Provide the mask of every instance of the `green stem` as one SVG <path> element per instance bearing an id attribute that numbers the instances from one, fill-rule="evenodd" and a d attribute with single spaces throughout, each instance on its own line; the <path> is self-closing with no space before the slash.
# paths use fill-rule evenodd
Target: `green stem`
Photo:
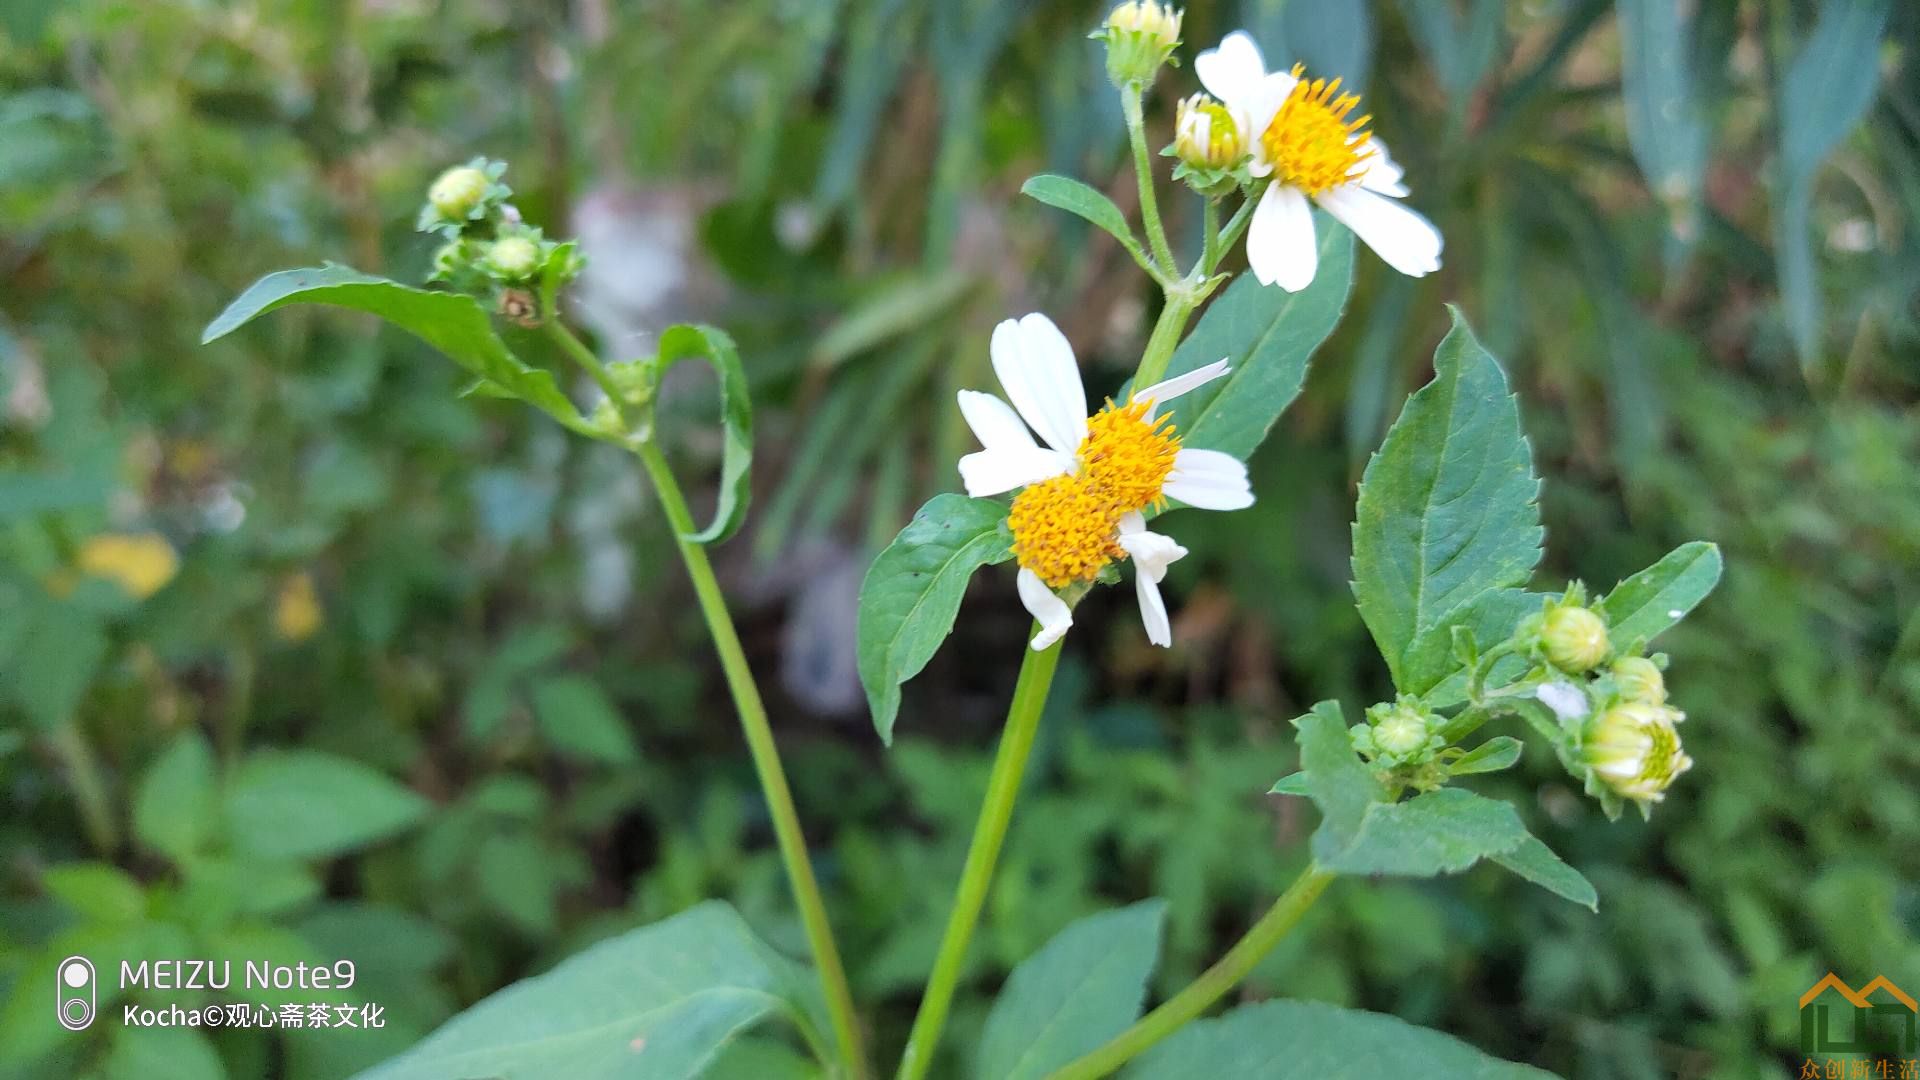
<path id="1" fill-rule="evenodd" d="M 1208 196 L 1203 202 L 1203 230 L 1204 242 L 1202 260 L 1199 273 L 1202 278 L 1212 274 L 1221 254 L 1219 222 L 1219 199 Z"/>
<path id="2" fill-rule="evenodd" d="M 1264 179 L 1255 181 L 1253 185 L 1248 191 L 1245 199 L 1220 234 L 1217 250 L 1222 253 L 1230 250 L 1248 226 L 1252 215 L 1269 181 Z M 1212 273 L 1213 267 L 1208 266 L 1208 272 Z"/>
<path id="3" fill-rule="evenodd" d="M 851 994 L 816 878 L 811 867 L 793 799 L 780 760 L 764 706 L 704 547 L 686 538 L 697 530 L 687 504 L 664 456 L 652 442 L 640 442 L 635 450 L 651 477 L 684 562 L 718 654 L 772 818 L 779 847 L 825 994 L 840 1053 L 852 1080 L 859 1080 L 867 1074 Z"/>
<path id="4" fill-rule="evenodd" d="M 1164 377 L 1173 354 L 1195 305 L 1194 295 L 1183 286 L 1167 291 L 1164 304 L 1150 337 L 1133 380 L 1133 387 L 1140 388 L 1159 381 Z"/>
<path id="5" fill-rule="evenodd" d="M 590 349 L 557 318 L 557 314 L 550 307 L 543 312 L 545 320 L 543 325 L 549 336 L 577 363 L 591 376 L 612 404 L 617 414 L 626 419 L 626 403 L 619 389 L 596 354 Z"/>
<path id="6" fill-rule="evenodd" d="M 70 718 L 48 734 L 45 746 L 64 767 L 89 840 L 101 856 L 110 856 L 118 847 L 118 828 L 98 761 L 84 735 Z"/>
<path id="7" fill-rule="evenodd" d="M 1155 258 L 1169 279 L 1176 277 L 1178 270 L 1159 214 L 1151 162 L 1145 136 L 1141 92 L 1136 86 L 1122 91 L 1122 100 L 1135 168 L 1143 220 L 1147 237 Z"/>
<path id="8" fill-rule="evenodd" d="M 938 1044 L 973 929 L 985 899 L 1057 665 L 1062 643 L 1058 641 L 1043 650 L 1026 649 L 978 822 L 973 835 L 947 927 L 897 1074 L 900 1080 L 919 1080 L 928 1071 Z"/>
<path id="9" fill-rule="evenodd" d="M 1189 1022 L 1238 984 L 1295 926 L 1336 875 L 1311 863 L 1239 942 L 1190 985 L 1103 1046 L 1052 1073 L 1046 1080 L 1088 1080 L 1107 1075 Z"/>

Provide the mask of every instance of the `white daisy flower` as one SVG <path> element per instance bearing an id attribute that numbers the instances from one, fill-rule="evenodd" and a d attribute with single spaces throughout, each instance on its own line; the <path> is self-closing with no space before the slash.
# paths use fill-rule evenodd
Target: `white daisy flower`
<path id="1" fill-rule="evenodd" d="M 1221 451 L 1182 447 L 1169 417 L 1155 415 L 1156 407 L 1229 372 L 1227 359 L 1134 391 L 1125 405 L 1107 404 L 1089 417 L 1076 357 L 1063 334 L 1046 316 L 1036 313 L 997 325 L 991 341 L 992 366 L 1012 405 L 993 394 L 962 390 L 958 395 L 961 412 L 984 449 L 961 457 L 958 467 L 969 496 L 986 497 L 1020 488 L 1009 517 L 1022 602 L 1042 626 L 1031 647 L 1044 650 L 1072 626 L 1071 609 L 1055 590 L 1092 582 L 1109 563 L 1130 558 L 1135 564 L 1136 592 L 1149 639 L 1164 648 L 1171 640 L 1167 611 L 1158 586 L 1168 566 L 1188 552 L 1169 537 L 1148 530 L 1142 511 L 1171 499 L 1201 509 L 1236 510 L 1253 503 L 1244 463 Z"/>
<path id="2" fill-rule="evenodd" d="M 1370 116 L 1347 119 L 1359 103 L 1358 95 L 1339 93 L 1339 80 L 1303 79 L 1298 64 L 1290 72 L 1268 72 L 1256 43 L 1246 32 L 1236 31 L 1196 59 L 1195 70 L 1203 85 L 1242 121 L 1252 154 L 1251 171 L 1255 177 L 1273 176 L 1250 221 L 1246 242 L 1249 264 L 1259 281 L 1293 291 L 1303 289 L 1314 278 L 1317 256 L 1309 199 L 1340 220 L 1395 269 L 1417 278 L 1439 269 L 1442 237 L 1426 218 L 1397 201 L 1408 194 L 1401 170 L 1366 128 Z"/>

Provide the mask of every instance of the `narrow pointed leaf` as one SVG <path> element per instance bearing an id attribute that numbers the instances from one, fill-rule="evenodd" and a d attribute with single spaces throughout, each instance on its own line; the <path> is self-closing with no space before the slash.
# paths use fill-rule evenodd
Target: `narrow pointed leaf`
<path id="1" fill-rule="evenodd" d="M 1054 174 L 1043 174 L 1032 177 L 1023 184 L 1022 192 L 1040 202 L 1076 215 L 1110 234 L 1138 258 L 1141 250 L 1123 213 L 1105 194 L 1078 180 Z"/>
<path id="2" fill-rule="evenodd" d="M 1675 549 L 1652 566 L 1620 582 L 1599 604 L 1609 623 L 1609 635 L 1617 647 L 1627 647 L 1636 641 L 1647 643 L 1678 622 L 1714 589 L 1722 573 L 1722 559 L 1716 544 L 1696 540 Z"/>
<path id="3" fill-rule="evenodd" d="M 689 359 L 705 359 L 714 369 L 720 385 L 723 440 L 720 480 L 713 519 L 706 528 L 685 537 L 694 543 L 713 544 L 731 537 L 744 522 L 750 494 L 750 472 L 753 439 L 751 399 L 745 372 L 731 337 L 710 326 L 686 324 L 669 327 L 660 337 L 658 365 L 661 378 L 673 364 Z"/>

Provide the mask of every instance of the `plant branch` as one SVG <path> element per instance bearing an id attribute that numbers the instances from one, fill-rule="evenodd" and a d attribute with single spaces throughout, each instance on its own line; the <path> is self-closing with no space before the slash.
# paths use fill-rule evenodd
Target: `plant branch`
<path id="1" fill-rule="evenodd" d="M 1136 86 L 1122 91 L 1122 100 L 1139 190 L 1142 216 L 1149 244 L 1167 279 L 1174 279 L 1179 273 L 1159 214 L 1151 161 L 1145 137 L 1141 91 Z"/>
<path id="2" fill-rule="evenodd" d="M 1295 926 L 1336 875 L 1310 863 L 1260 920 L 1216 963 L 1184 989 L 1103 1046 L 1052 1073 L 1046 1080 L 1088 1080 L 1107 1075 L 1186 1024 L 1237 985 Z"/>
<path id="3" fill-rule="evenodd" d="M 992 878 L 1063 644 L 1058 641 L 1043 650 L 1026 649 L 981 812 L 973 835 L 950 917 L 897 1074 L 900 1080 L 918 1080 L 926 1074 L 934 1056 L 971 937 Z"/>

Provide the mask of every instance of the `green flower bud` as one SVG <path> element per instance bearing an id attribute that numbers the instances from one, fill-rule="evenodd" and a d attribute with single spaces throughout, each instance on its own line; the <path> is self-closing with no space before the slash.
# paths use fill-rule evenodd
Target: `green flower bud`
<path id="1" fill-rule="evenodd" d="M 482 169 L 471 165 L 448 168 L 431 186 L 428 193 L 429 202 L 444 218 L 455 221 L 468 219 L 487 197 L 493 182 Z"/>
<path id="2" fill-rule="evenodd" d="M 1622 797 L 1638 802 L 1644 808 L 1661 800 L 1673 780 L 1693 766 L 1692 759 L 1683 751 L 1675 724 L 1685 715 L 1666 706 L 1630 701 L 1610 707 L 1590 721 L 1581 736 L 1580 757 L 1599 781 Z"/>
<path id="3" fill-rule="evenodd" d="M 1562 604 L 1550 608 L 1545 614 L 1540 630 L 1541 648 L 1547 660 L 1555 666 L 1567 672 L 1578 673 L 1589 671 L 1604 661 L 1611 650 L 1605 621 L 1588 608 L 1575 604 Z"/>
<path id="4" fill-rule="evenodd" d="M 526 281 L 539 267 L 542 260 L 541 246 L 537 241 L 525 236 L 513 235 L 500 238 L 488 245 L 483 256 L 483 261 L 490 272 L 504 281 Z"/>
<path id="5" fill-rule="evenodd" d="M 1232 113 L 1221 103 L 1204 94 L 1195 94 L 1181 101 L 1177 107 L 1175 153 L 1183 163 L 1194 169 L 1226 170 L 1237 166 L 1247 153 L 1246 142 Z"/>
<path id="6" fill-rule="evenodd" d="M 1622 700 L 1659 706 L 1666 703 L 1667 693 L 1661 668 L 1651 659 L 1639 657 L 1624 657 L 1614 661 L 1610 671 Z"/>
<path id="7" fill-rule="evenodd" d="M 1180 44 L 1180 29 L 1184 14 L 1154 0 L 1126 0 L 1111 12 L 1103 28 L 1091 36 L 1105 41 L 1108 49 L 1108 72 L 1111 81 L 1120 88 L 1132 84 L 1145 85 L 1153 80 L 1159 69 L 1169 61 L 1175 48 Z"/>
<path id="8" fill-rule="evenodd" d="M 1444 746 L 1444 741 L 1435 732 L 1441 719 L 1424 711 L 1415 699 L 1403 697 L 1391 705 L 1381 704 L 1368 709 L 1368 724 L 1354 729 L 1351 737 L 1356 749 L 1371 760 L 1388 767 L 1420 764 L 1431 760 L 1434 754 Z"/>

